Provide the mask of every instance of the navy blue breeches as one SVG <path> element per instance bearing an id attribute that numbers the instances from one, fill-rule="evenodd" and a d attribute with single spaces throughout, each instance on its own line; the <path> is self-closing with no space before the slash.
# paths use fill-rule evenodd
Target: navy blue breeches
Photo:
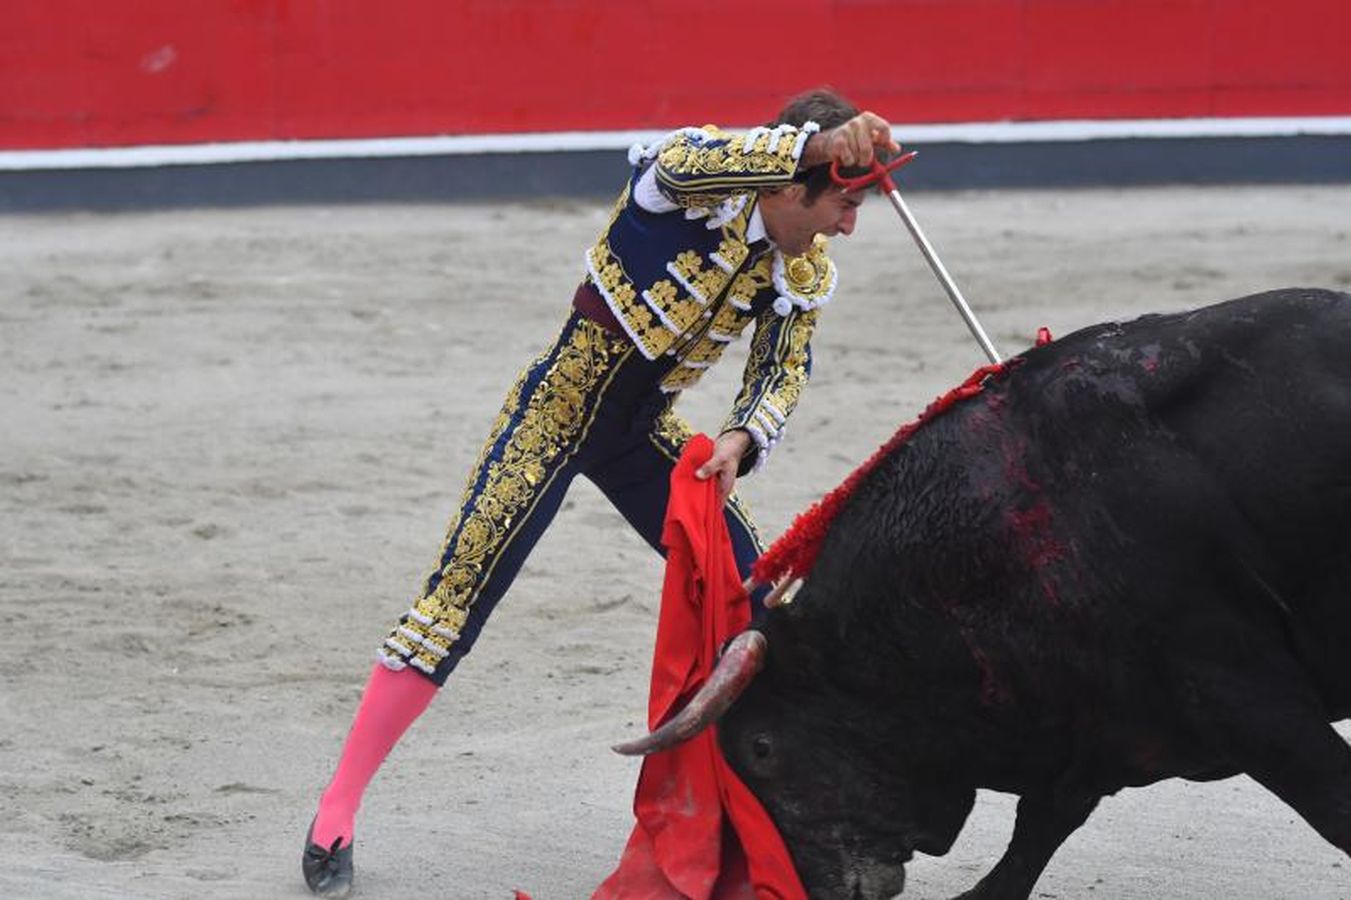
<path id="1" fill-rule="evenodd" d="M 429 576 L 414 603 L 379 649 L 382 662 L 397 670 L 410 665 L 441 685 L 472 647 L 487 620 L 559 508 L 572 479 L 580 473 L 590 479 L 649 544 L 660 553 L 670 474 L 692 430 L 670 409 L 673 398 L 658 387 L 670 363 L 647 361 L 627 339 L 574 312 L 554 345 L 531 363 L 511 390 L 468 479 L 458 510 L 450 522 L 438 569 Z M 734 494 L 724 509 L 739 569 L 744 579 L 762 549 L 753 524 Z"/>

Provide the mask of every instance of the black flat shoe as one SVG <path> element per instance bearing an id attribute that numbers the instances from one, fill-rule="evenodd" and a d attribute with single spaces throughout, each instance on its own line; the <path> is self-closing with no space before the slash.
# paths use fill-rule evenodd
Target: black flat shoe
<path id="1" fill-rule="evenodd" d="M 302 871 L 307 885 L 312 893 L 325 897 L 345 897 L 351 892 L 354 871 L 353 856 L 353 842 L 349 841 L 346 846 L 340 847 L 341 837 L 334 840 L 332 847 L 326 848 L 313 842 L 313 821 L 306 838 L 306 845 L 302 858 Z"/>

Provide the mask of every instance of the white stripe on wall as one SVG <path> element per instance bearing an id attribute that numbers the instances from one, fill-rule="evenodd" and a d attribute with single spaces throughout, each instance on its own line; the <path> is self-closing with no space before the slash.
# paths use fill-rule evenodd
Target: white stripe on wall
<path id="1" fill-rule="evenodd" d="M 0 151 L 0 171 L 129 168 L 270 161 L 518 153 L 624 150 L 636 143 L 650 143 L 665 135 L 667 131 L 569 132 L 335 140 L 268 141 L 47 150 Z M 1343 117 L 1304 117 L 1153 119 L 967 123 L 953 124 L 901 124 L 894 127 L 899 139 L 905 144 L 1063 142 L 1111 139 L 1331 136 L 1351 135 L 1351 116 Z"/>

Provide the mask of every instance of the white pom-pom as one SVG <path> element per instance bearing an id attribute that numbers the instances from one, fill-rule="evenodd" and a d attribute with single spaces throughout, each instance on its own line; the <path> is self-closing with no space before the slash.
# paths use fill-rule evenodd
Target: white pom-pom
<path id="1" fill-rule="evenodd" d="M 628 162 L 631 166 L 636 166 L 644 158 L 645 148 L 641 143 L 635 143 L 629 148 L 627 156 Z"/>
<path id="2" fill-rule="evenodd" d="M 786 317 L 791 312 L 793 305 L 790 299 L 782 295 L 778 295 L 773 304 L 773 309 L 778 315 Z"/>

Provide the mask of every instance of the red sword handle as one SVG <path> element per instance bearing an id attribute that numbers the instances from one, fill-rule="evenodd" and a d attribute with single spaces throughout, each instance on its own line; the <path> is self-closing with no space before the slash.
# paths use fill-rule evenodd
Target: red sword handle
<path id="1" fill-rule="evenodd" d="M 846 192 L 853 192 L 865 189 L 875 184 L 879 187 L 879 192 L 886 193 L 898 190 L 891 176 L 892 172 L 907 164 L 917 156 L 917 150 L 899 155 L 888 163 L 884 164 L 874 159 L 870 173 L 852 178 L 846 178 L 841 175 L 838 161 L 832 161 L 830 172 L 832 181 Z"/>

